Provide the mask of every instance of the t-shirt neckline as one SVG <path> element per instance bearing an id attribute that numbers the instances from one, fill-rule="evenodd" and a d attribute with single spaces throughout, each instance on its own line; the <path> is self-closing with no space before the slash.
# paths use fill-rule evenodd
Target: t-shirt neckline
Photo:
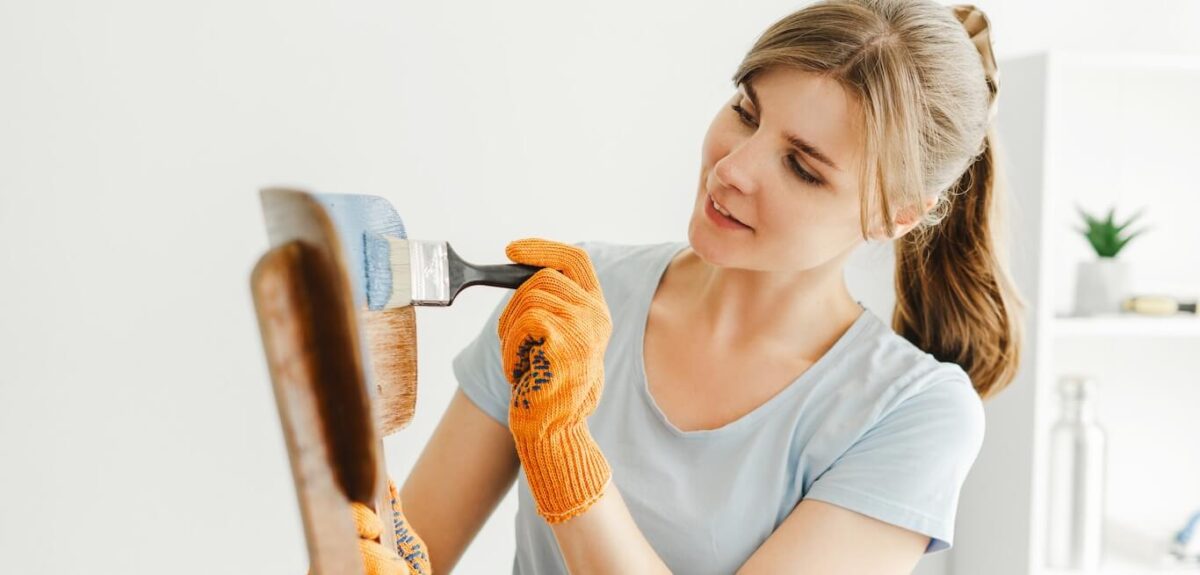
<path id="1" fill-rule="evenodd" d="M 858 317 L 828 350 L 783 389 L 766 401 L 740 417 L 718 428 L 684 431 L 675 426 L 666 416 L 649 391 L 645 365 L 645 334 L 652 300 L 671 261 L 688 246 L 687 241 L 680 244 L 668 243 L 665 257 L 655 262 L 648 288 L 641 294 L 639 310 L 641 321 L 636 333 L 634 355 L 637 362 L 636 372 L 640 377 L 639 385 L 643 399 L 651 411 L 655 413 L 664 427 L 672 434 L 682 438 L 695 439 L 710 438 L 732 433 L 752 424 L 785 402 L 825 371 L 864 329 L 870 318 L 871 311 L 856 299 L 862 310 Z"/>

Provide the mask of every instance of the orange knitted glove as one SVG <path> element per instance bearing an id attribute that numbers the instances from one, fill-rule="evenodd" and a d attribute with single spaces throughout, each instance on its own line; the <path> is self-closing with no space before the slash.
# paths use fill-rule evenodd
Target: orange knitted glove
<path id="1" fill-rule="evenodd" d="M 359 537 L 359 550 L 365 569 L 365 575 L 410 575 L 410 570 L 395 552 L 388 549 L 379 541 L 382 527 L 379 517 L 367 506 L 358 502 L 352 502 L 351 507 Z"/>
<path id="2" fill-rule="evenodd" d="M 358 502 L 351 502 L 351 508 L 359 538 L 359 550 L 365 569 L 365 575 L 431 575 L 432 571 L 424 542 L 408 525 L 403 515 L 398 491 L 393 481 L 389 480 L 389 489 L 395 520 L 395 529 L 399 554 L 386 548 L 380 541 L 382 530 L 382 523 L 377 515 L 367 506 Z"/>
<path id="3" fill-rule="evenodd" d="M 389 489 L 394 518 L 394 526 L 399 554 L 409 566 L 409 573 L 416 575 L 431 575 L 432 571 L 427 546 L 413 528 L 408 524 L 403 512 L 398 490 L 394 482 L 389 478 Z"/>
<path id="4" fill-rule="evenodd" d="M 531 237 L 509 243 L 505 253 L 513 262 L 543 267 L 517 289 L 497 323 L 504 371 L 513 387 L 508 424 L 540 515 L 553 525 L 582 513 L 598 500 L 611 476 L 611 469 L 590 433 L 585 420 L 598 404 L 604 382 L 603 355 L 611 333 L 611 318 L 588 254 L 579 247 Z"/>

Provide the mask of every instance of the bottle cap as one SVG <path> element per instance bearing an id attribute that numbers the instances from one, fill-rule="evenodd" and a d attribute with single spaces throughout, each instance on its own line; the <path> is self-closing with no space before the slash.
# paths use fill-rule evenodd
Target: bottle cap
<path id="1" fill-rule="evenodd" d="M 1094 395 L 1096 386 L 1095 380 L 1092 377 L 1084 375 L 1066 375 L 1059 378 L 1059 392 L 1064 399 L 1085 399 Z"/>

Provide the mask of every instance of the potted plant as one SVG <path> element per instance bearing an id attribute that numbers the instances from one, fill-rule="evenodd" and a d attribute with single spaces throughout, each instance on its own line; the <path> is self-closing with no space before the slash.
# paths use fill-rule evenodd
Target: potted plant
<path id="1" fill-rule="evenodd" d="M 1078 262 L 1075 289 L 1075 315 L 1085 315 L 1119 313 L 1121 301 L 1128 293 L 1129 266 L 1125 261 L 1116 259 L 1118 255 L 1132 239 L 1148 229 L 1144 228 L 1130 233 L 1124 233 L 1126 228 L 1145 211 L 1140 210 L 1121 224 L 1114 223 L 1115 206 L 1110 208 L 1105 219 L 1101 220 L 1086 212 L 1077 203 L 1076 208 L 1084 220 L 1086 227 L 1076 228 L 1090 244 L 1097 255 L 1097 259 Z"/>

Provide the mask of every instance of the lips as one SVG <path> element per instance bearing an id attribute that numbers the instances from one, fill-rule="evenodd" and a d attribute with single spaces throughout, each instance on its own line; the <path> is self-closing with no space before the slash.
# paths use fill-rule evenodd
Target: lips
<path id="1" fill-rule="evenodd" d="M 717 202 L 709 193 L 708 198 L 714 209 L 720 214 L 744 226 L 750 227 L 743 222 L 731 213 L 729 209 Z"/>
<path id="2" fill-rule="evenodd" d="M 738 230 L 752 230 L 752 228 L 739 220 L 730 213 L 726 208 L 715 201 L 711 195 L 707 195 L 704 210 L 707 216 L 719 227 Z"/>

